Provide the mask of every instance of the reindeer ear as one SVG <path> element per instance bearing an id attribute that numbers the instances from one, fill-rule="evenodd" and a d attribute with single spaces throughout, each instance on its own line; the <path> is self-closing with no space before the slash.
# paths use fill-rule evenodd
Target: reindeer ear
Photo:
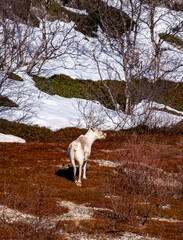
<path id="1" fill-rule="evenodd" d="M 98 129 L 94 126 L 96 125 L 92 125 L 88 128 L 92 130 L 92 131 L 96 131 Z"/>
<path id="2" fill-rule="evenodd" d="M 92 130 L 95 132 L 99 131 L 97 130 L 99 129 L 95 126 L 93 126 Z"/>
<path id="3" fill-rule="evenodd" d="M 91 112 L 91 128 L 94 132 L 96 129 L 96 125 L 95 127 L 94 119 L 93 112 Z"/>
<path id="4" fill-rule="evenodd" d="M 96 127 L 95 129 L 95 126 L 91 126 L 91 130 L 95 131 Z"/>

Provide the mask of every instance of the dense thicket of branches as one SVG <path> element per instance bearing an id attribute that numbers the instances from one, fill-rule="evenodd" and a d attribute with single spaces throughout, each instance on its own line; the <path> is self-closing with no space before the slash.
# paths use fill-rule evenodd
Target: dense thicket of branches
<path id="1" fill-rule="evenodd" d="M 164 0 L 160 1 L 142 0 L 141 1 L 135 0 L 119 0 L 116 4 L 114 12 L 112 6 L 110 10 L 104 5 L 100 5 L 100 0 L 97 9 L 101 23 L 102 29 L 105 32 L 103 38 L 100 38 L 102 49 L 110 49 L 113 53 L 113 61 L 118 65 L 113 65 L 107 61 L 102 63 L 107 65 L 109 79 L 115 75 L 116 79 L 127 82 L 125 91 L 126 97 L 125 113 L 132 114 L 133 110 L 133 106 L 143 99 L 144 95 L 146 100 L 151 100 L 155 99 L 157 95 L 161 93 L 161 90 L 158 86 L 158 80 L 168 79 L 172 81 L 177 81 L 177 76 L 181 82 L 181 77 L 180 73 L 183 66 L 182 55 L 182 51 L 179 51 L 177 47 L 166 44 L 165 37 L 158 36 L 158 32 L 163 31 L 164 36 L 178 36 L 183 30 L 182 22 L 178 12 L 174 12 L 170 10 L 169 1 Z M 124 110 L 122 105 L 120 109 L 114 95 L 110 97 L 115 106 L 119 107 L 115 109 Z M 102 79 L 101 69 L 101 63 L 97 57 L 95 55 L 95 59 Z M 111 1 L 105 1 L 109 4 L 115 5 Z"/>
<path id="2" fill-rule="evenodd" d="M 43 69 L 44 64 L 51 59 L 58 59 L 61 65 L 64 64 L 63 57 L 69 54 L 72 59 L 72 54 L 73 48 L 70 44 L 76 44 L 75 35 L 69 35 L 75 25 L 73 24 L 66 28 L 60 21 L 52 22 L 48 21 L 49 10 L 51 1 L 36 1 L 32 0 L 26 1 L 6 1 L 2 0 L 0 4 L 0 96 L 6 97 L 16 101 L 17 105 L 24 111 L 25 116 L 27 111 L 30 114 L 32 107 L 30 103 L 28 105 L 28 100 L 31 94 L 31 91 L 27 91 L 27 88 L 22 86 L 20 87 L 20 83 L 10 80 L 10 74 L 23 67 L 25 71 L 29 74 L 33 72 L 39 74 Z M 0 111 L 8 111 L 9 107 L 1 106 Z M 35 9 L 39 9 L 39 14 L 37 17 L 33 14 Z M 36 22 L 37 28 L 33 27 Z M 24 96 L 26 96 L 26 102 Z"/>
<path id="3" fill-rule="evenodd" d="M 105 64 L 108 75 L 108 79 L 114 79 L 125 81 L 125 89 L 126 101 L 125 106 L 121 106 L 118 101 L 119 89 L 115 91 L 108 85 L 104 81 L 103 83 L 110 97 L 113 108 L 118 112 L 125 111 L 126 114 L 133 115 L 133 106 L 143 99 L 153 101 L 157 96 L 161 94 L 161 87 L 159 87 L 159 80 L 168 79 L 172 81 L 178 76 L 180 82 L 180 71 L 183 66 L 182 57 L 182 51 L 176 47 L 176 41 L 183 30 L 182 22 L 178 12 L 174 12 L 170 10 L 182 5 L 176 1 L 172 3 L 167 0 L 156 1 L 146 0 L 120 0 L 116 2 L 116 6 L 112 1 L 91 0 L 73 0 L 69 1 L 49 0 L 46 1 L 28 0 L 7 1 L 3 0 L 0 3 L 0 71 L 1 75 L 0 80 L 0 96 L 9 97 L 9 92 L 5 92 L 11 84 L 9 77 L 11 73 L 23 67 L 26 72 L 39 74 L 43 71 L 46 63 L 51 59 L 57 59 L 65 68 L 64 56 L 69 55 L 71 59 L 74 53 L 76 56 L 79 52 L 74 52 L 73 45 L 77 46 L 75 35 L 71 33 L 74 27 L 89 36 L 97 37 L 101 45 L 99 47 L 101 51 L 106 50 L 111 56 L 112 60 L 104 59 L 101 61 L 95 53 L 95 49 L 90 51 L 90 55 L 96 62 L 96 67 L 102 80 L 102 68 Z M 53 19 L 50 16 L 59 11 L 63 11 L 64 5 L 82 10 L 86 10 L 88 14 L 85 15 L 73 13 L 69 16 L 68 12 L 58 15 L 67 21 L 76 21 L 66 29 L 63 24 L 59 21 L 52 22 L 47 20 Z M 174 43 L 173 47 L 165 43 L 169 37 L 174 38 Z M 164 24 L 162 32 L 158 32 L 158 27 Z M 99 37 L 97 34 L 98 30 L 102 31 Z M 7 108 L 1 108 L 1 111 L 7 110 Z"/>

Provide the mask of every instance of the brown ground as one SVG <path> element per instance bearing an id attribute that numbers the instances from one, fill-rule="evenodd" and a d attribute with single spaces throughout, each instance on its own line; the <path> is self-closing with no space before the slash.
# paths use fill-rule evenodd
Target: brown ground
<path id="1" fill-rule="evenodd" d="M 87 169 L 87 180 L 83 180 L 81 189 L 73 182 L 72 167 L 67 156 L 67 148 L 70 142 L 58 143 L 38 143 L 32 142 L 24 144 L 12 143 L 0 143 L 0 202 L 1 208 L 0 239 L 81 239 L 73 236 L 80 236 L 81 233 L 101 239 L 109 238 L 113 239 L 124 232 L 129 232 L 169 240 L 183 240 L 183 140 L 183 136 L 165 136 L 161 134 L 129 134 L 109 132 L 107 139 L 96 141 L 93 145 L 90 160 L 105 160 L 116 163 L 116 167 L 100 166 L 100 161 L 89 161 Z M 69 201 L 79 205 L 84 204 L 92 211 L 92 218 L 84 220 L 70 219 L 60 219 L 69 211 L 69 207 L 58 205 L 63 201 Z M 36 217 L 37 221 L 27 222 L 18 218 L 13 221 L 8 217 L 4 206 L 22 213 Z M 43 223 L 42 219 L 49 221 L 60 217 L 54 224 L 49 226 Z"/>

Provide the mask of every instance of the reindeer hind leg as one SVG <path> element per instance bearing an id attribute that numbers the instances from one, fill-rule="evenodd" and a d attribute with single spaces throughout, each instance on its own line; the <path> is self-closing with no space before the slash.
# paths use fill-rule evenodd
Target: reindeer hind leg
<path id="1" fill-rule="evenodd" d="M 76 168 L 75 157 L 75 153 L 74 146 L 71 144 L 68 149 L 68 152 L 69 158 L 73 166 L 73 179 L 75 183 L 76 181 L 76 172 L 77 172 Z"/>
<path id="2" fill-rule="evenodd" d="M 77 186 L 80 186 L 80 188 L 82 184 L 81 181 L 82 167 L 81 163 L 80 165 L 79 163 L 79 177 L 77 183 L 76 181 Z"/>
<path id="3" fill-rule="evenodd" d="M 76 173 L 77 171 L 75 161 L 72 161 L 73 169 L 73 179 L 75 183 L 76 181 Z"/>

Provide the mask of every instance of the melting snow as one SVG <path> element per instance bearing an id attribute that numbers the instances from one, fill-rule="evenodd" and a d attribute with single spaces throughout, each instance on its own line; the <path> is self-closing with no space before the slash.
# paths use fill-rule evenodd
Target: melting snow
<path id="1" fill-rule="evenodd" d="M 33 104 L 32 110 L 27 112 L 27 117 L 31 116 L 29 125 L 30 124 L 42 126 L 55 130 L 67 127 L 79 127 L 86 128 L 86 122 L 80 110 L 83 109 L 86 115 L 92 113 L 94 119 L 100 119 L 100 129 L 118 129 L 123 128 L 125 129 L 137 126 L 140 123 L 146 122 L 151 128 L 155 125 L 160 127 L 166 125 L 176 124 L 183 119 L 183 112 L 173 110 L 177 115 L 161 111 L 165 106 L 151 102 L 143 101 L 135 106 L 132 116 L 125 115 L 123 112 L 117 112 L 102 107 L 99 103 L 73 98 L 70 99 L 57 96 L 58 95 L 51 96 L 38 90 L 35 86 L 34 82 L 31 77 L 26 74 L 23 67 L 16 72 L 25 80 L 22 82 L 13 81 L 16 86 L 12 85 L 11 89 L 4 89 L 4 94 L 9 93 L 10 99 L 18 104 L 20 108 L 15 108 L 1 113 L 1 118 L 7 119 L 11 121 L 15 121 L 22 118 L 25 114 L 24 103 Z M 119 72 L 120 80 L 124 80 L 124 74 L 121 67 L 119 56 L 114 54 L 107 45 L 103 52 L 97 38 L 90 38 L 85 36 L 81 33 L 76 31 L 73 27 L 73 22 L 67 23 L 56 21 L 51 23 L 47 23 L 49 36 L 49 28 L 52 23 L 52 28 L 59 26 L 65 31 L 70 30 L 67 43 L 65 43 L 64 48 L 69 43 L 71 53 L 75 53 L 72 58 L 67 54 L 59 59 L 52 59 L 44 64 L 44 68 L 40 75 L 46 77 L 58 74 L 65 74 L 73 78 L 86 79 L 90 79 L 95 81 L 100 79 L 96 62 L 91 57 L 91 49 L 101 64 L 101 73 L 103 79 L 108 79 L 109 70 L 104 62 L 106 61 Z M 156 38 L 162 30 L 166 30 L 168 21 L 175 25 L 177 21 L 172 21 L 177 15 L 179 20 L 183 19 L 183 13 L 179 12 L 169 15 L 167 9 L 157 8 L 155 17 L 158 18 L 163 13 L 162 19 L 156 24 L 155 31 Z M 140 34 L 137 39 L 137 43 L 141 48 L 145 48 L 141 57 L 144 62 L 148 60 L 146 56 L 147 50 L 153 50 L 149 39 L 150 35 L 147 26 L 142 22 Z M 163 65 L 168 68 L 170 64 L 173 64 L 173 60 L 181 62 L 183 53 L 177 50 L 175 54 L 171 45 L 164 43 L 168 50 L 164 58 L 167 62 Z M 35 52 L 41 41 L 41 29 L 35 28 L 31 36 L 32 42 L 31 50 Z M 175 78 L 176 81 L 182 81 L 182 68 L 175 73 L 176 76 L 169 76 L 171 80 Z M 21 88 L 26 88 L 27 96 L 19 94 Z M 107 1 L 116 8 L 119 1 Z M 112 71 L 111 79 L 119 79 L 115 76 L 116 71 Z M 99 37 L 103 38 L 104 36 L 100 28 L 98 32 Z M 55 42 L 62 37 L 57 34 Z M 145 8 L 142 18 L 147 15 Z M 22 31 L 25 30 L 25 26 L 21 25 Z M 150 112 L 148 109 L 149 105 L 152 106 Z M 28 124 L 27 120 L 21 122 Z M 31 115 L 32 111 L 36 115 Z M 152 110 L 153 106 L 157 109 Z M 74 43 L 73 38 L 76 42 L 77 44 Z"/>
<path id="2" fill-rule="evenodd" d="M 27 142 L 23 139 L 12 135 L 7 135 L 2 133 L 0 133 L 0 142 L 11 142 L 24 143 Z"/>

